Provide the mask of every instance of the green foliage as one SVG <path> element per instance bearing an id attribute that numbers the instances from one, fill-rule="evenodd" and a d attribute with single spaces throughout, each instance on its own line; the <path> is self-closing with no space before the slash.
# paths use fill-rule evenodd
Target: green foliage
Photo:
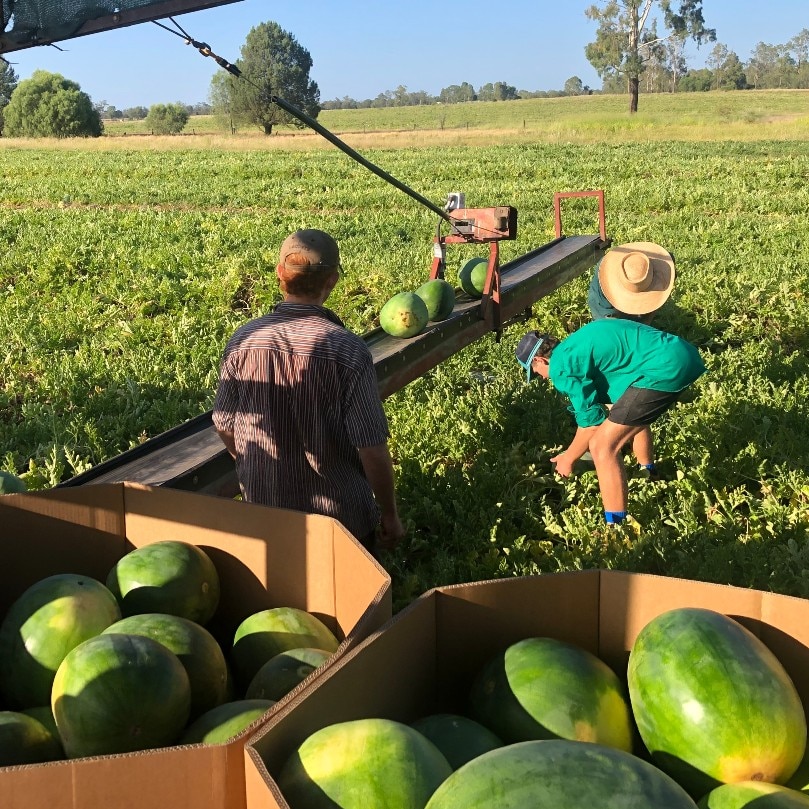
<path id="1" fill-rule="evenodd" d="M 98 113 L 93 107 L 89 96 L 81 90 L 78 84 L 66 79 L 58 74 L 37 70 L 29 78 L 18 83 L 4 112 L 4 134 L 8 136 L 29 138 L 44 137 L 66 138 L 71 137 L 99 137 L 102 133 L 103 127 Z"/>
<path id="2" fill-rule="evenodd" d="M 438 135 L 424 135 L 419 147 L 362 150 L 369 159 L 439 204 L 460 185 L 470 206 L 510 204 L 519 210 L 518 239 L 501 243 L 502 263 L 554 239 L 552 197 L 555 191 L 605 188 L 608 233 L 614 242 L 654 240 L 675 251 L 679 272 L 674 294 L 654 324 L 697 343 L 710 369 L 687 398 L 653 426 L 663 481 L 646 480 L 627 455 L 632 522 L 619 531 L 605 530 L 595 474 L 584 465 L 567 481 L 555 476 L 549 458 L 568 442 L 575 428 L 562 398 L 542 383 L 525 384 L 512 352 L 527 328 L 566 333 L 587 321 L 587 276 L 575 278 L 536 304 L 527 322 L 507 325 L 500 341 L 487 335 L 386 400 L 406 541 L 382 561 L 392 574 L 397 607 L 435 585 L 488 578 L 599 567 L 657 573 L 809 596 L 809 274 L 809 244 L 805 237 L 809 166 L 803 93 L 747 92 L 649 98 L 640 114 L 629 117 L 619 97 L 588 97 L 469 105 L 457 115 L 476 114 L 488 145 L 448 148 Z M 416 288 L 429 277 L 436 217 L 333 149 L 266 148 L 188 148 L 189 136 L 164 149 L 131 147 L 125 138 L 42 146 L 0 148 L 0 393 L 0 467 L 23 477 L 31 491 L 52 486 L 210 408 L 223 344 L 237 325 L 271 307 L 280 295 L 273 270 L 281 240 L 298 226 L 317 226 L 332 232 L 340 242 L 345 272 L 328 303 L 359 334 L 377 326 L 381 306 L 397 292 Z M 408 110 L 330 111 L 327 125 L 398 129 Z M 562 206 L 565 233 L 595 233 L 597 219 L 593 201 L 570 199 Z M 449 245 L 446 280 L 458 287 L 458 270 L 481 246 Z M 528 115 L 528 138 L 509 145 L 504 135 Z M 739 140 L 714 140 L 736 132 Z"/>
<path id="3" fill-rule="evenodd" d="M 145 124 L 155 135 L 168 135 L 179 134 L 187 124 L 190 115 L 182 104 L 171 103 L 169 104 L 156 104 L 151 106 L 145 119 Z"/>
<path id="4" fill-rule="evenodd" d="M 300 127 L 306 126 L 273 102 L 278 96 L 314 119 L 320 112 L 320 95 L 318 85 L 308 77 L 313 63 L 309 53 L 291 33 L 284 31 L 276 22 L 267 22 L 250 29 L 236 64 L 241 72 L 241 78 L 228 74 L 212 83 L 212 102 L 220 115 L 227 114 L 236 122 L 260 126 L 268 136 L 277 124 L 287 124 Z"/>
<path id="5" fill-rule="evenodd" d="M 3 129 L 3 109 L 8 103 L 12 94 L 18 83 L 18 76 L 9 63 L 0 58 L 0 135 L 2 135 Z"/>

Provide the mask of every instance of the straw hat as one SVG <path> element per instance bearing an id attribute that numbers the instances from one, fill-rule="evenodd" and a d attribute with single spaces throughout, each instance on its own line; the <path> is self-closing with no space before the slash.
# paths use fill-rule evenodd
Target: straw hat
<path id="1" fill-rule="evenodd" d="M 634 242 L 618 246 L 608 251 L 599 264 L 598 275 L 602 292 L 612 306 L 624 314 L 639 315 L 648 314 L 660 308 L 670 295 L 674 285 L 675 269 L 673 257 L 662 246 L 649 242 Z"/>

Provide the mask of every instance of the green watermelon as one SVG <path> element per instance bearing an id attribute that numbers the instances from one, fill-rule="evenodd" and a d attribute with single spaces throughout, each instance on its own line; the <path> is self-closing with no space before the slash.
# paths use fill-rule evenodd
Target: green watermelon
<path id="1" fill-rule="evenodd" d="M 481 298 L 483 293 L 488 270 L 488 259 L 479 257 L 468 260 L 461 268 L 459 272 L 459 281 L 462 288 L 470 297 Z"/>
<path id="2" fill-rule="evenodd" d="M 97 635 L 122 616 L 113 594 L 102 584 L 86 575 L 58 574 L 38 581 L 22 593 L 11 606 L 0 625 L 0 688 L 10 708 L 28 708 L 50 704 L 52 683 L 57 670 L 68 652 L 84 641 Z"/>
<path id="3" fill-rule="evenodd" d="M 276 703 L 272 700 L 260 699 L 244 699 L 222 704 L 210 710 L 201 716 L 187 728 L 181 740 L 181 744 L 193 744 L 197 743 L 214 744 L 222 744 L 237 736 L 254 721 L 264 714 Z"/>
<path id="4" fill-rule="evenodd" d="M 27 486 L 24 480 L 16 475 L 6 471 L 0 470 L 0 495 L 19 493 L 27 491 Z"/>
<path id="5" fill-rule="evenodd" d="M 740 623 L 711 609 L 681 608 L 664 612 L 645 625 L 636 638 L 629 657 L 628 680 L 631 703 L 638 730 L 655 763 L 670 774 L 698 798 L 723 783 L 751 780 L 783 783 L 796 771 L 806 748 L 806 720 L 800 698 L 787 672 L 768 648 Z"/>
<path id="6" fill-rule="evenodd" d="M 421 298 L 427 307 L 429 321 L 441 321 L 449 317 L 455 307 L 455 291 L 451 284 L 443 279 L 436 278 L 428 281 L 415 290 L 415 294 Z"/>
<path id="7" fill-rule="evenodd" d="M 626 752 L 601 745 L 565 740 L 537 740 L 513 744 L 490 751 L 474 759 L 453 773 L 436 791 L 427 804 L 427 809 L 590 809 L 694 809 L 695 804 L 684 790 L 667 775 L 649 763 Z"/>
<path id="8" fill-rule="evenodd" d="M 59 739 L 58 732 L 50 705 L 46 705 L 22 710 L 20 712 L 33 718 L 42 723 L 54 738 L 58 740 L 61 748 L 61 742 Z"/>
<path id="9" fill-rule="evenodd" d="M 305 648 L 299 648 L 286 651 L 274 656 L 259 669 L 246 690 L 245 696 L 249 699 L 264 699 L 279 700 L 301 683 L 313 671 L 330 658 L 332 653 L 321 649 Z"/>
<path id="10" fill-rule="evenodd" d="M 35 718 L 22 712 L 0 711 L 0 767 L 40 763 L 59 760 L 64 757 L 60 742 L 47 727 Z"/>
<path id="11" fill-rule="evenodd" d="M 410 338 L 422 332 L 430 319 L 427 304 L 415 292 L 401 292 L 390 298 L 383 306 L 380 312 L 380 326 L 389 335 L 400 338 Z"/>
<path id="12" fill-rule="evenodd" d="M 148 637 L 118 634 L 102 634 L 79 645 L 68 654 L 60 666 L 53 684 L 52 707 L 56 723 L 66 754 L 70 758 L 132 752 L 171 745 L 177 742 L 187 722 L 191 697 L 188 675 L 177 656 L 160 643 Z"/>
<path id="13" fill-rule="evenodd" d="M 227 685 L 228 673 L 224 653 L 214 637 L 202 626 L 179 616 L 154 613 L 148 613 L 127 617 L 106 628 L 105 633 L 140 635 L 158 641 L 175 654 L 183 665 L 189 678 L 191 693 L 190 721 L 227 700 Z"/>
<path id="14" fill-rule="evenodd" d="M 244 619 L 235 632 L 230 658 L 236 680 L 246 690 L 261 667 L 272 658 L 285 651 L 302 648 L 316 648 L 330 653 L 336 651 L 340 643 L 333 633 L 315 616 L 303 610 L 289 607 L 278 607 L 257 612 Z"/>
<path id="15" fill-rule="evenodd" d="M 123 616 L 146 613 L 165 613 L 181 616 L 204 626 L 214 614 L 220 598 L 220 584 L 217 572 L 210 558 L 201 548 L 189 543 L 172 540 L 164 540 L 135 549 L 120 559 L 107 576 L 107 585 L 119 601 Z"/>
<path id="16" fill-rule="evenodd" d="M 698 809 L 809 809 L 809 796 L 799 791 L 775 784 L 758 781 L 743 781 L 722 785 L 712 790 L 697 803 Z"/>
<path id="17" fill-rule="evenodd" d="M 491 750 L 503 746 L 503 742 L 494 734 L 482 725 L 464 716 L 446 713 L 425 716 L 411 723 L 412 727 L 421 733 L 440 750 L 454 770 L 476 757 Z"/>
<path id="18" fill-rule="evenodd" d="M 436 789 L 453 771 L 439 750 L 422 735 L 409 726 L 391 720 L 374 718 L 349 721 L 327 726 L 310 735 L 284 765 L 276 782 L 292 809 L 369 809 L 374 806 L 389 809 L 422 809 Z"/>
<path id="19" fill-rule="evenodd" d="M 597 743 L 632 752 L 632 728 L 630 707 L 621 683 L 615 673 L 595 655 L 574 645 L 550 638 L 528 638 L 512 645 L 489 662 L 476 677 L 470 693 L 470 715 L 497 735 L 507 744 L 526 740 L 558 738 Z"/>

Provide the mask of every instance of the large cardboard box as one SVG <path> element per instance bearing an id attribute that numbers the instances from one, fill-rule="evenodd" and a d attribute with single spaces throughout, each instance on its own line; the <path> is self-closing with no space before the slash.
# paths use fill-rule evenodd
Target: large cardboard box
<path id="1" fill-rule="evenodd" d="M 45 492 L 0 497 L 0 616 L 31 583 L 52 574 L 68 572 L 92 576 L 103 582 L 116 561 L 134 548 L 165 539 L 183 540 L 201 546 L 216 564 L 221 580 L 221 605 L 208 628 L 226 647 L 240 621 L 253 612 L 275 606 L 292 606 L 315 613 L 343 640 L 332 661 L 382 625 L 392 615 L 390 577 L 348 532 L 334 519 L 269 508 L 209 496 L 124 483 L 49 490 Z M 284 700 L 229 744 L 180 746 L 145 752 L 0 769 L 0 808 L 10 809 L 241 809 L 245 806 L 244 744 L 264 719 L 283 704 Z M 319 677 L 322 666 L 295 691 Z"/>
<path id="2" fill-rule="evenodd" d="M 809 697 L 809 601 L 757 591 L 663 577 L 607 571 L 585 571 L 444 587 L 431 590 L 396 615 L 388 624 L 330 668 L 307 692 L 293 699 L 250 739 L 246 748 L 247 809 L 289 809 L 274 780 L 289 755 L 313 732 L 332 723 L 368 717 L 383 717 L 408 723 L 424 715 L 444 711 L 464 714 L 471 682 L 485 662 L 514 642 L 531 636 L 547 636 L 574 643 L 598 655 L 624 678 L 632 642 L 645 624 L 659 613 L 679 606 L 700 606 L 731 615 L 762 639 L 787 667 L 806 705 Z"/>

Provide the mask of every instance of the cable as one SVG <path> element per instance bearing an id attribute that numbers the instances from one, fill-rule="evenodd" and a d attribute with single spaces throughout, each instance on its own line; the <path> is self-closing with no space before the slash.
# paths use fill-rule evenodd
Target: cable
<path id="1" fill-rule="evenodd" d="M 446 210 L 441 208 L 367 159 L 307 114 L 279 96 L 271 94 L 268 99 L 269 103 L 274 103 L 286 112 L 308 126 L 357 162 L 385 181 L 402 191 L 450 224 L 453 229 L 458 232 L 453 219 Z M 233 75 L 246 81 L 261 92 L 261 87 L 242 74 L 238 67 L 214 53 L 207 43 L 197 41 L 190 37 L 173 18 L 169 18 L 179 31 L 175 31 L 157 21 L 152 22 L 167 31 L 183 38 L 204 56 L 213 58 L 221 67 Z"/>

